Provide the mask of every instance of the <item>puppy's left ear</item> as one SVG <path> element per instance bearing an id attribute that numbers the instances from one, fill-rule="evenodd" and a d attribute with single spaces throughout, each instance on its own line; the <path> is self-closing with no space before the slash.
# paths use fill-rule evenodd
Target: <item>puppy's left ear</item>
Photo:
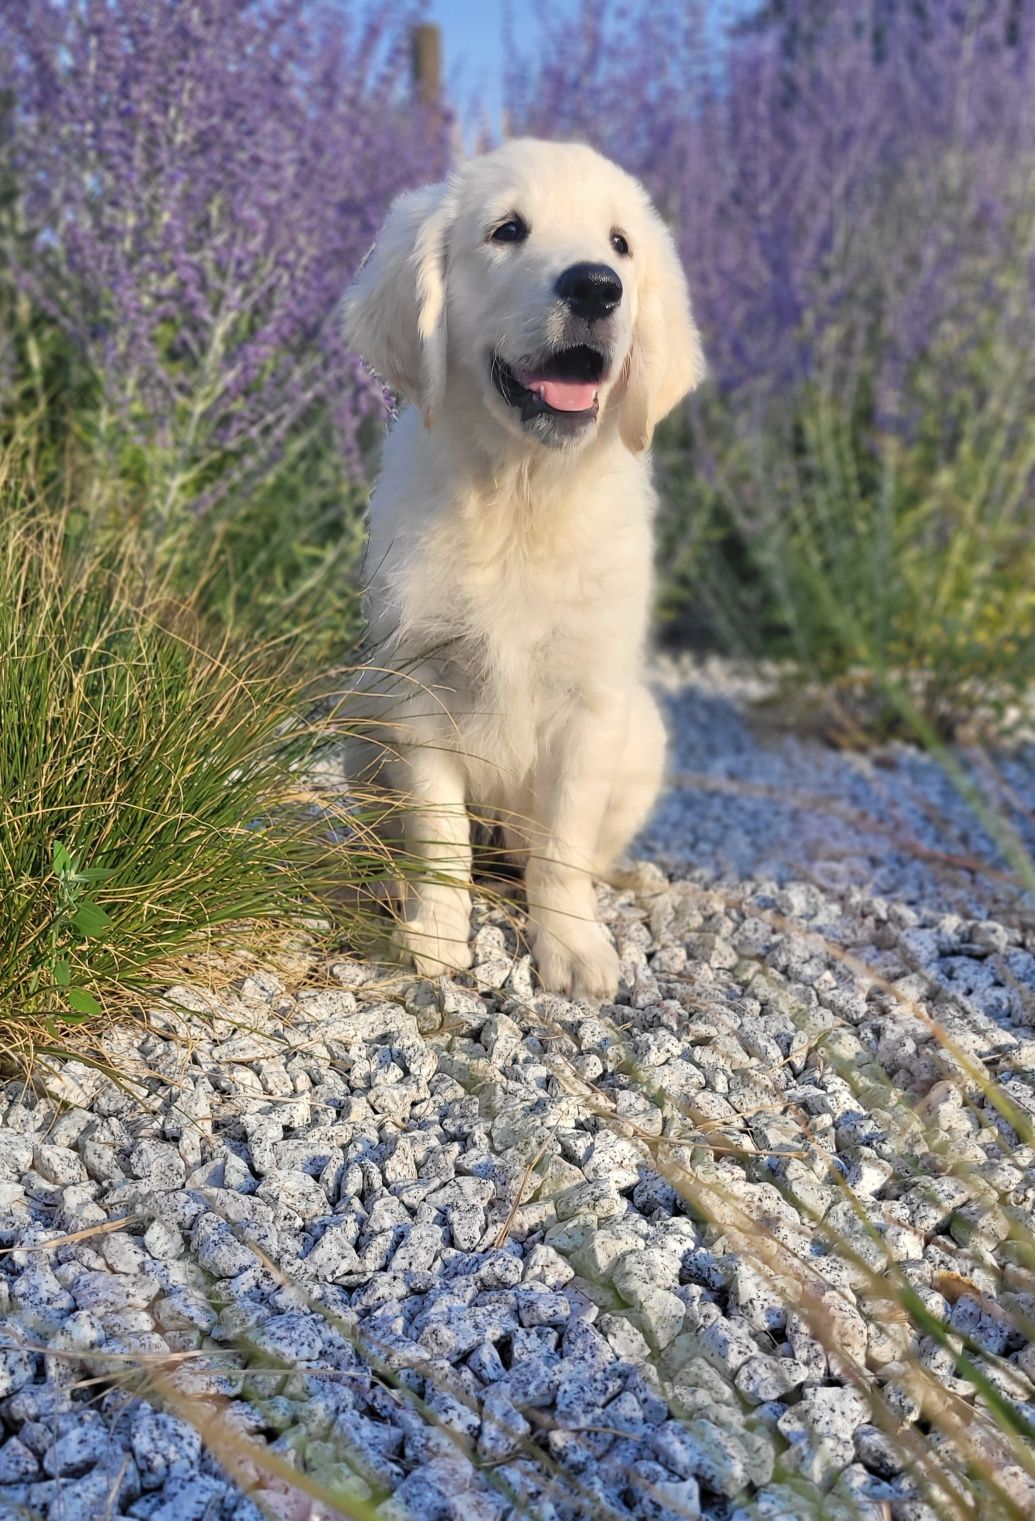
<path id="1" fill-rule="evenodd" d="M 380 234 L 343 300 L 343 328 L 346 341 L 393 387 L 421 409 L 426 424 L 430 424 L 444 389 L 446 362 L 446 259 L 448 234 L 452 219 L 452 196 L 449 184 L 438 184 L 402 194 L 393 201 Z"/>
<path id="2" fill-rule="evenodd" d="M 631 451 L 638 454 L 649 446 L 656 425 L 704 378 L 706 367 L 699 333 L 694 320 L 686 278 L 673 239 L 656 211 L 650 210 L 651 227 L 639 292 L 639 301 L 619 426 L 621 437 Z"/>

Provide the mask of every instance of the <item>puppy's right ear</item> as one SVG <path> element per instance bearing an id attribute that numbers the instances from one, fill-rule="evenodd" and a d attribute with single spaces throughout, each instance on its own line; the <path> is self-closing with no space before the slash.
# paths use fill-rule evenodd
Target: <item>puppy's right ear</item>
<path id="1" fill-rule="evenodd" d="M 405 193 L 394 199 L 379 236 L 345 296 L 343 306 L 345 339 L 389 384 L 422 410 L 426 424 L 431 422 L 444 388 L 446 351 L 446 255 L 453 200 L 449 184 L 440 184 Z"/>

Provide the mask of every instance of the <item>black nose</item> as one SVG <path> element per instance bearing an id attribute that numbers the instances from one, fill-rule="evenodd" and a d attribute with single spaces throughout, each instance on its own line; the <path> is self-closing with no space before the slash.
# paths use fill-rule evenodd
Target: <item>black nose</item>
<path id="1" fill-rule="evenodd" d="M 617 273 L 607 265 L 583 262 L 571 266 L 560 275 L 555 286 L 556 293 L 574 313 L 589 322 L 593 322 L 610 314 L 620 303 L 623 292 L 622 283 Z"/>

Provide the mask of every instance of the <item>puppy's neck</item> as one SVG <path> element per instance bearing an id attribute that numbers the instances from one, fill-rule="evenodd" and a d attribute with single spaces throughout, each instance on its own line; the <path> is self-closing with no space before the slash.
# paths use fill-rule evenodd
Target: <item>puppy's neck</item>
<path id="1" fill-rule="evenodd" d="M 603 416 L 593 437 L 576 449 L 550 449 L 533 438 L 516 436 L 483 408 L 476 422 L 464 398 L 450 398 L 426 435 L 427 445 L 448 457 L 451 477 L 457 482 L 459 496 L 527 505 L 529 511 L 550 511 L 562 499 L 570 499 L 581 483 L 598 476 L 610 452 L 625 450 L 611 416 Z"/>

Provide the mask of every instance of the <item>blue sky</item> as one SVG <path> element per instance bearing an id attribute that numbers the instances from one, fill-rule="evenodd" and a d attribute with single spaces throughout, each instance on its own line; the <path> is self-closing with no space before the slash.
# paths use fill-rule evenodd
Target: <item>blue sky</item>
<path id="1" fill-rule="evenodd" d="M 428 17 L 440 25 L 443 33 L 445 82 L 449 91 L 465 118 L 477 113 L 476 107 L 483 103 L 492 125 L 498 124 L 502 92 L 504 14 L 510 12 L 512 29 L 520 48 L 534 47 L 536 28 L 536 8 L 525 0 L 513 4 L 508 0 L 431 0 Z M 553 0 L 551 14 L 576 13 L 578 0 Z"/>
<path id="2" fill-rule="evenodd" d="M 429 19 L 439 23 L 443 32 L 446 87 L 466 120 L 477 114 L 476 107 L 483 105 L 492 127 L 498 126 L 502 91 L 504 14 L 510 12 L 512 32 L 521 51 L 534 51 L 538 27 L 538 8 L 528 0 L 430 0 Z M 745 11 L 755 8 L 751 0 L 711 0 L 718 32 L 722 14 L 735 10 Z M 550 13 L 553 18 L 578 12 L 579 0 L 550 0 Z"/>

